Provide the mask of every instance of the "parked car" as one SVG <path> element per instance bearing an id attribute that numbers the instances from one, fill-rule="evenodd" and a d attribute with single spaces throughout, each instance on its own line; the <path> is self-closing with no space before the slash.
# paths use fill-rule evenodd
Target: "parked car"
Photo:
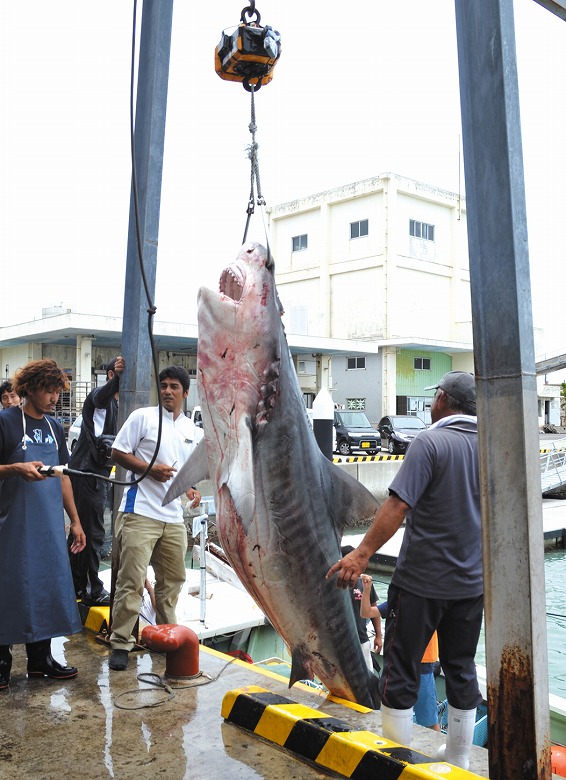
<path id="1" fill-rule="evenodd" d="M 195 406 L 192 411 L 191 416 L 194 423 L 197 427 L 203 428 L 203 422 L 201 408 L 200 406 Z"/>
<path id="2" fill-rule="evenodd" d="M 79 415 L 70 426 L 68 431 L 67 442 L 69 453 L 72 453 L 74 448 L 75 447 L 79 437 L 82 424 L 82 415 Z"/>
<path id="3" fill-rule="evenodd" d="M 354 450 L 360 450 L 371 455 L 377 453 L 380 448 L 380 438 L 378 432 L 373 428 L 364 412 L 355 411 L 335 410 L 334 426 L 336 434 L 336 449 L 342 455 L 348 455 Z"/>
<path id="4" fill-rule="evenodd" d="M 428 427 L 420 418 L 415 416 L 390 415 L 382 418 L 378 424 L 378 428 L 381 438 L 381 446 L 386 448 L 390 454 L 400 454 L 406 452 L 410 444 L 420 431 L 424 430 Z"/>

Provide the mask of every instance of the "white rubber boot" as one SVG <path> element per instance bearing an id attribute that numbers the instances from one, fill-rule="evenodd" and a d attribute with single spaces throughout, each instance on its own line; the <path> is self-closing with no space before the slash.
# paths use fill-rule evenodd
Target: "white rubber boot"
<path id="1" fill-rule="evenodd" d="M 470 710 L 460 710 L 448 704 L 448 717 L 447 742 L 438 750 L 437 758 L 443 760 L 456 766 L 465 769 L 469 769 L 469 755 L 471 746 L 473 742 L 474 731 L 476 719 L 476 709 Z"/>
<path id="2" fill-rule="evenodd" d="M 413 716 L 413 707 L 406 709 L 394 709 L 381 705 L 382 721 L 382 728 L 383 736 L 387 739 L 408 747 L 410 746 L 412 738 Z"/>

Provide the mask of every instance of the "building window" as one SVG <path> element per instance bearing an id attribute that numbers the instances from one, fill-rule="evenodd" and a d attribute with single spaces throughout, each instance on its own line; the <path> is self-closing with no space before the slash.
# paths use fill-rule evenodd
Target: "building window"
<path id="1" fill-rule="evenodd" d="M 429 224 L 414 220 L 410 219 L 410 235 L 415 237 L 420 238 L 426 239 L 430 241 L 434 241 L 434 233 L 435 229 L 434 225 Z"/>
<path id="2" fill-rule="evenodd" d="M 346 400 L 346 409 L 352 411 L 365 411 L 366 407 L 366 398 L 350 398 Z"/>
<path id="3" fill-rule="evenodd" d="M 362 220 L 350 223 L 350 238 L 353 239 L 360 237 L 367 236 L 368 234 L 368 219 Z"/>
<path id="4" fill-rule="evenodd" d="M 308 247 L 308 234 L 304 234 L 292 237 L 292 251 L 294 252 L 306 250 Z"/>
<path id="5" fill-rule="evenodd" d="M 365 357 L 352 357 L 347 359 L 347 370 L 364 369 L 366 368 L 365 361 Z"/>
<path id="6" fill-rule="evenodd" d="M 414 370 L 430 370 L 431 366 L 430 362 L 430 358 L 416 357 L 414 359 Z"/>

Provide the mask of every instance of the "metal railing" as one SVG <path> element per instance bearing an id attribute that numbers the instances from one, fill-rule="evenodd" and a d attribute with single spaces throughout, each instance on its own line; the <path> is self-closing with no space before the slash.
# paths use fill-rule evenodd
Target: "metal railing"
<path id="1" fill-rule="evenodd" d="M 61 393 L 53 416 L 63 425 L 65 431 L 68 431 L 68 429 L 77 416 L 81 414 L 84 401 L 94 386 L 92 382 L 71 382 L 71 386 L 70 390 Z"/>
<path id="2" fill-rule="evenodd" d="M 540 452 L 540 458 L 541 484 L 543 493 L 566 483 L 566 438 L 544 441 L 544 448 L 547 452 Z"/>

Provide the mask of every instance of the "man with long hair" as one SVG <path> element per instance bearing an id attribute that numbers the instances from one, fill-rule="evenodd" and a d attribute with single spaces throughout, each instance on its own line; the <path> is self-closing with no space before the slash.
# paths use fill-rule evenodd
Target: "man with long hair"
<path id="1" fill-rule="evenodd" d="M 65 475 L 60 479 L 46 476 L 40 468 L 66 464 L 69 456 L 62 425 L 51 416 L 59 399 L 60 392 L 69 386 L 68 377 L 53 359 L 31 361 L 15 373 L 14 390 L 22 399 L 22 407 L 14 406 L 0 411 L 0 569 L 4 578 L 0 596 L 0 690 L 9 686 L 12 663 L 11 645 L 25 643 L 27 651 L 27 673 L 30 678 L 68 679 L 77 676 L 78 669 L 62 665 L 51 656 L 51 638 L 80 632 L 82 627 L 77 608 L 65 537 L 65 510 L 69 518 L 73 537 L 72 552 L 78 553 L 85 547 L 85 537 L 75 505 L 69 478 Z"/>

